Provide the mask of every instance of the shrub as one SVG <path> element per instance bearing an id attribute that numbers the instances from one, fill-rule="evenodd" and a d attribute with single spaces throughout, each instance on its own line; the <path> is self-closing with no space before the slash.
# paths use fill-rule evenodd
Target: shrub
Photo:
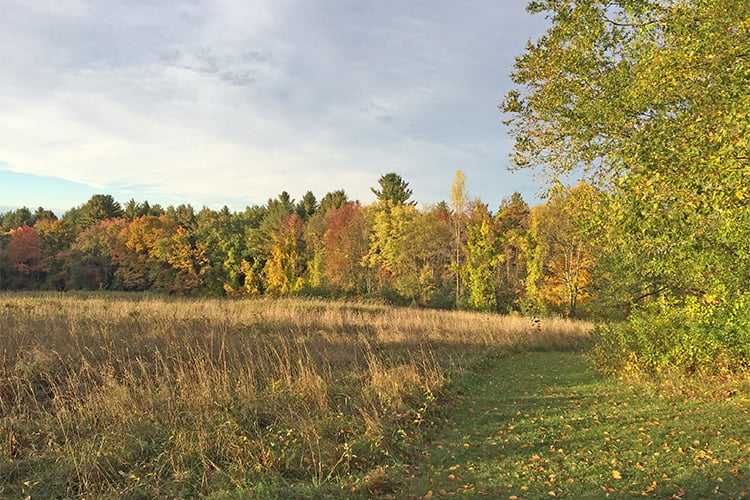
<path id="1" fill-rule="evenodd" d="M 744 294 L 732 300 L 716 304 L 712 297 L 684 299 L 681 304 L 653 306 L 633 312 L 627 321 L 615 324 L 598 326 L 595 330 L 594 362 L 601 370 L 611 373 L 634 370 L 656 373 L 675 369 L 689 373 L 713 373 L 732 372 L 747 367 L 750 362 L 750 311 L 748 307 L 748 296 Z"/>

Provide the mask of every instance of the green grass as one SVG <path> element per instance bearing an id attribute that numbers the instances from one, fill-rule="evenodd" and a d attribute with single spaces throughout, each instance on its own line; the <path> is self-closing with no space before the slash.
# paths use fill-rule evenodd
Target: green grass
<path id="1" fill-rule="evenodd" d="M 308 300 L 196 300 L 124 294 L 45 294 L 0 294 L 0 497 L 64 498 L 321 497 L 373 494 L 393 488 L 382 481 L 381 471 L 411 459 L 442 408 L 440 402 L 450 398 L 451 382 L 486 357 L 487 352 L 553 346 L 571 348 L 589 337 L 590 324 L 552 320 L 538 329 L 531 329 L 527 319 L 473 313 L 394 308 L 377 304 Z"/>
<path id="2" fill-rule="evenodd" d="M 497 359 L 467 381 L 464 396 L 443 429 L 423 452 L 424 460 L 404 470 L 400 497 L 434 497 L 467 494 L 505 498 L 545 498 L 561 496 L 572 498 L 617 498 L 637 496 L 665 498 L 743 498 L 750 494 L 750 405 L 747 392 L 731 394 L 725 401 L 679 399 L 659 396 L 646 386 L 633 387 L 613 379 L 606 379 L 590 370 L 583 353 L 550 351 L 521 353 Z"/>
<path id="3" fill-rule="evenodd" d="M 386 307 L 380 304 L 308 300 L 219 301 L 108 294 L 0 294 L 0 498 L 348 498 L 474 495 L 501 498 L 593 497 L 740 498 L 749 491 L 750 420 L 747 386 L 706 382 L 691 388 L 668 378 L 658 385 L 630 385 L 591 372 L 581 348 L 589 340 L 590 324 L 560 320 L 543 320 L 539 329 L 520 317 Z"/>

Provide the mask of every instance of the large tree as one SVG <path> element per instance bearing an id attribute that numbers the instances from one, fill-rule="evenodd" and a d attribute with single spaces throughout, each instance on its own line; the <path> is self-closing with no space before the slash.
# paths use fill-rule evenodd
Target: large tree
<path id="1" fill-rule="evenodd" d="M 452 224 L 453 228 L 452 253 L 453 260 L 452 265 L 455 276 L 455 304 L 458 305 L 461 299 L 461 281 L 462 251 L 464 240 L 464 230 L 468 195 L 466 189 L 466 177 L 462 170 L 458 170 L 455 175 L 454 182 L 451 189 L 451 206 L 453 210 Z"/>
<path id="2" fill-rule="evenodd" d="M 466 243 L 464 249 L 465 258 L 462 270 L 468 291 L 468 305 L 474 309 L 488 311 L 496 310 L 497 305 L 495 283 L 495 276 L 502 260 L 498 235 L 487 205 L 475 200 L 466 224 Z"/>
<path id="3" fill-rule="evenodd" d="M 409 183 L 403 180 L 401 176 L 395 173 L 389 173 L 380 177 L 378 181 L 381 189 L 370 188 L 381 203 L 391 206 L 416 205 L 415 201 L 409 201 L 412 195 L 412 190 L 408 188 Z"/>
<path id="4" fill-rule="evenodd" d="M 325 265 L 325 274 L 329 284 L 332 289 L 346 293 L 367 293 L 369 286 L 369 271 L 366 260 L 369 247 L 369 228 L 367 224 L 367 214 L 364 208 L 357 202 L 349 202 L 340 208 L 331 210 L 325 216 L 325 232 L 323 238 L 323 253 Z"/>
<path id="5" fill-rule="evenodd" d="M 86 203 L 79 207 L 72 209 L 64 215 L 64 219 L 68 220 L 82 227 L 86 228 L 104 221 L 110 220 L 116 218 L 123 217 L 124 212 L 120 204 L 110 195 L 94 194 Z"/>
<path id="6" fill-rule="evenodd" d="M 683 358 L 680 352 L 732 351 L 731 357 L 750 355 L 733 332 L 744 331 L 750 322 L 747 312 L 750 242 L 747 236 L 750 184 L 750 3 L 745 0 L 542 0 L 529 3 L 531 13 L 546 13 L 552 27 L 517 59 L 513 78 L 518 87 L 507 95 L 503 107 L 516 142 L 514 164 L 542 168 L 553 179 L 572 172 L 582 174 L 605 193 L 602 210 L 591 210 L 589 228 L 594 228 L 610 266 L 610 283 L 628 282 L 627 300 L 648 312 L 631 316 L 632 328 L 643 334 L 641 315 L 666 323 L 658 330 L 667 332 L 670 346 L 643 364 L 650 366 L 673 363 L 694 367 L 709 359 Z M 711 338 L 712 349 L 694 349 L 699 339 Z"/>
<path id="7" fill-rule="evenodd" d="M 524 297 L 525 283 L 527 272 L 527 263 L 525 257 L 525 251 L 527 240 L 527 234 L 530 224 L 530 208 L 519 193 L 515 192 L 511 197 L 502 200 L 495 219 L 495 225 L 502 240 L 501 250 L 502 256 L 502 262 L 496 277 L 497 303 L 499 310 L 504 311 L 520 310 Z"/>
<path id="8" fill-rule="evenodd" d="M 540 310 L 552 310 L 570 317 L 576 316 L 581 301 L 589 297 L 590 278 L 594 265 L 591 248 L 583 230 L 584 224 L 579 220 L 587 214 L 587 208 L 591 206 L 590 200 L 596 197 L 597 191 L 583 182 L 572 188 L 558 186 L 551 192 L 547 203 L 536 207 L 532 210 L 528 245 L 527 304 Z"/>

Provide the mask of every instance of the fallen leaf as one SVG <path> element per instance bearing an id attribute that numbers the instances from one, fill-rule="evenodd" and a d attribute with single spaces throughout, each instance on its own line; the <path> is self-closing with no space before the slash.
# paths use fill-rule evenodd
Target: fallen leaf
<path id="1" fill-rule="evenodd" d="M 613 478 L 618 480 L 622 479 L 622 477 L 621 473 L 617 470 L 612 470 L 612 476 Z"/>

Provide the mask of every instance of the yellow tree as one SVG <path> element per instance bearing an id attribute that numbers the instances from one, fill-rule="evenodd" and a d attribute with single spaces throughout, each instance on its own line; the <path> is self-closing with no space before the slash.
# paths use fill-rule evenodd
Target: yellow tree
<path id="1" fill-rule="evenodd" d="M 178 224 L 165 216 L 146 216 L 136 218 L 120 229 L 117 235 L 117 246 L 112 249 L 112 261 L 118 266 L 116 274 L 126 290 L 142 290 L 153 288 L 165 291 L 170 291 L 173 284 L 175 271 L 168 262 L 172 236 L 177 232 Z"/>
<path id="2" fill-rule="evenodd" d="M 716 359 L 726 359 L 730 368 L 747 366 L 750 361 L 750 293 L 746 282 L 750 272 L 750 241 L 747 237 L 750 204 L 750 4 L 747 0 L 536 0 L 529 3 L 529 12 L 543 14 L 550 28 L 518 57 L 511 77 L 518 87 L 507 94 L 503 105 L 515 143 L 514 163 L 519 167 L 538 167 L 555 179 L 575 171 L 607 193 L 602 211 L 591 211 L 591 227 L 601 227 L 600 268 L 606 267 L 608 295 L 619 296 L 627 322 L 602 329 L 602 352 L 621 352 L 620 362 L 633 359 L 649 370 L 674 365 L 693 370 L 716 367 Z"/>
<path id="3" fill-rule="evenodd" d="M 450 265 L 450 250 L 451 230 L 448 220 L 438 212 L 421 212 L 411 205 L 394 206 L 388 211 L 380 210 L 376 207 L 374 211 L 369 259 L 370 265 L 374 267 L 383 281 L 402 298 L 420 305 L 428 305 L 439 290 L 443 288 L 446 272 Z"/>
<path id="4" fill-rule="evenodd" d="M 287 295 L 300 289 L 304 284 L 303 274 L 305 269 L 303 239 L 304 226 L 297 214 L 293 213 L 283 221 L 278 231 L 271 235 L 272 242 L 270 258 L 266 261 L 265 268 L 266 287 L 268 292 L 275 295 Z"/>
<path id="5" fill-rule="evenodd" d="M 451 206 L 453 210 L 453 250 L 452 254 L 453 260 L 452 265 L 455 275 L 455 304 L 458 305 L 461 297 L 461 274 L 460 270 L 462 265 L 461 259 L 463 242 L 463 231 L 465 223 L 465 216 L 467 200 L 466 183 L 466 176 L 460 169 L 455 173 L 454 183 L 451 189 Z"/>
<path id="6" fill-rule="evenodd" d="M 567 188 L 559 185 L 553 189 L 546 204 L 535 207 L 531 210 L 530 244 L 528 249 L 529 265 L 529 273 L 527 279 L 527 297 L 531 304 L 543 310 L 551 309 L 562 312 L 569 317 L 576 316 L 580 303 L 588 299 L 590 295 L 588 288 L 591 280 L 591 275 L 595 262 L 579 221 L 596 190 L 588 184 L 580 183 L 577 187 Z"/>
<path id="7" fill-rule="evenodd" d="M 476 200 L 466 224 L 466 244 L 464 248 L 465 260 L 462 270 L 465 278 L 465 283 L 469 291 L 468 302 L 471 307 L 478 310 L 491 311 L 496 309 L 497 305 L 495 282 L 495 276 L 503 257 L 499 250 L 499 238 L 489 210 L 480 200 Z"/>
<path id="8" fill-rule="evenodd" d="M 177 271 L 170 291 L 182 294 L 198 293 L 202 285 L 202 275 L 208 260 L 206 256 L 207 245 L 202 242 L 196 242 L 190 233 L 180 225 L 170 237 L 168 253 L 165 255 L 167 262 Z"/>

